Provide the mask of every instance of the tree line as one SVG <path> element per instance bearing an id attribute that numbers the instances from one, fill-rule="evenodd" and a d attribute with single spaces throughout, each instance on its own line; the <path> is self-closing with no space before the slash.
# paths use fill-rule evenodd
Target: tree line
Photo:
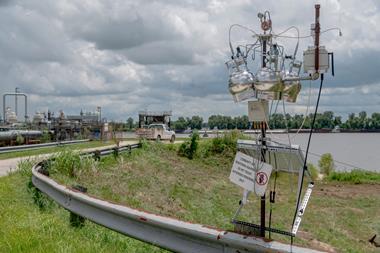
<path id="1" fill-rule="evenodd" d="M 380 113 L 373 113 L 369 117 L 365 111 L 363 111 L 358 114 L 350 113 L 347 120 L 343 121 L 342 117 L 336 115 L 331 111 L 324 111 L 326 112 L 316 114 L 315 129 L 331 129 L 338 127 L 342 129 L 363 130 L 373 130 L 380 129 Z M 234 117 L 219 115 L 211 115 L 208 119 L 207 123 L 203 122 L 203 118 L 198 116 L 194 116 L 190 118 L 181 117 L 172 123 L 172 128 L 176 130 L 193 129 L 200 129 L 203 127 L 207 127 L 211 129 L 249 129 L 250 125 L 249 120 L 247 115 Z M 290 114 L 274 114 L 270 116 L 268 124 L 271 129 L 283 129 L 287 128 L 294 129 L 298 129 L 302 126 L 303 129 L 310 129 L 314 114 L 312 113 L 306 116 L 299 114 L 292 115 Z"/>
<path id="2" fill-rule="evenodd" d="M 380 129 L 380 113 L 372 113 L 369 117 L 365 111 L 363 111 L 357 114 L 350 113 L 347 120 L 343 121 L 342 117 L 335 115 L 331 110 L 316 114 L 315 129 L 332 129 L 338 126 L 342 129 L 359 130 L 375 130 Z M 206 123 L 201 116 L 195 115 L 191 117 L 180 117 L 175 121 L 171 121 L 171 128 L 177 131 L 183 131 L 187 129 L 200 129 L 204 128 L 215 129 L 249 129 L 250 125 L 249 120 L 247 115 L 239 116 L 235 117 L 219 115 L 211 115 Z M 313 113 L 306 116 L 299 114 L 292 115 L 290 114 L 271 114 L 268 124 L 271 129 L 284 129 L 287 127 L 291 129 L 297 129 L 301 127 L 304 129 L 310 129 L 313 116 Z M 122 128 L 126 130 L 137 128 L 138 124 L 130 116 Z"/>

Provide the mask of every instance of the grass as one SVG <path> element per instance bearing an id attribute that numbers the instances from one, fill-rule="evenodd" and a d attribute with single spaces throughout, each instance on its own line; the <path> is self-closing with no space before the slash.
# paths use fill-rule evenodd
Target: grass
<path id="1" fill-rule="evenodd" d="M 328 180 L 332 181 L 345 182 L 349 182 L 357 184 L 361 184 L 365 183 L 366 184 L 379 183 L 380 181 L 380 173 L 373 172 L 369 171 L 357 170 L 353 170 L 349 172 L 331 172 L 328 177 Z"/>
<path id="2" fill-rule="evenodd" d="M 59 146 L 49 147 L 34 149 L 23 151 L 4 153 L 0 154 L 0 160 L 1 160 L 20 157 L 25 157 L 38 155 L 52 153 L 59 152 L 65 149 L 65 148 L 76 149 L 92 148 L 104 146 L 113 144 L 112 142 L 106 143 L 105 143 L 101 141 L 91 141 L 89 142 L 82 143 L 63 145 L 65 146 Z"/>
<path id="3" fill-rule="evenodd" d="M 61 172 L 51 175 L 57 180 L 67 185 L 78 184 L 87 187 L 90 194 L 128 206 L 192 222 L 200 223 L 225 229 L 233 229 L 230 220 L 238 205 L 241 195 L 241 189 L 229 182 L 228 178 L 233 159 L 233 151 L 223 144 L 224 149 L 217 149 L 213 143 L 220 142 L 214 140 L 200 141 L 200 148 L 192 160 L 177 155 L 178 145 L 163 145 L 159 143 L 150 144 L 143 149 L 134 151 L 131 155 L 124 155 L 115 160 L 112 156 L 101 159 L 96 169 L 86 170 L 72 178 Z M 333 248 L 341 252 L 375 252 L 375 250 L 367 241 L 372 235 L 380 232 L 380 184 L 370 185 L 365 184 L 359 185 L 336 182 L 324 181 L 317 184 L 302 222 L 299 235 L 295 240 L 296 244 L 328 250 Z M 294 187 L 292 192 L 290 185 L 296 185 L 297 179 L 286 174 L 280 174 L 278 180 L 276 204 L 272 206 L 273 214 L 272 226 L 289 231 L 293 216 L 296 191 Z M 249 204 L 243 208 L 240 219 L 259 224 L 259 205 L 258 198 L 251 196 Z M 289 242 L 288 238 L 278 235 L 273 235 L 274 239 Z M 267 200 L 267 209 L 271 206 Z"/>
<path id="4" fill-rule="evenodd" d="M 71 160 L 64 159 L 51 166 L 51 175 L 56 180 L 67 185 L 78 184 L 87 187 L 90 194 L 125 205 L 180 219 L 233 230 L 230 220 L 238 205 L 242 191 L 228 180 L 235 150 L 226 144 L 233 141 L 226 137 L 223 141 L 205 140 L 201 141 L 198 149 L 192 160 L 176 155 L 179 145 L 173 144 L 164 145 L 159 143 L 144 144 L 142 149 L 135 150 L 130 154 L 125 153 L 116 158 L 112 156 L 104 157 L 98 162 Z M 0 252 L 164 252 L 157 248 L 118 234 L 87 221 L 85 226 L 81 229 L 69 227 L 69 213 L 50 201 L 35 204 L 36 196 L 27 186 L 29 182 L 31 161 L 26 161 L 19 165 L 24 169 L 0 179 Z M 356 184 L 326 180 L 317 183 L 305 214 L 295 244 L 328 249 L 330 245 L 339 252 L 375 252 L 375 248 L 366 241 L 380 230 L 380 184 L 376 182 L 371 184 Z M 286 174 L 279 174 L 277 187 L 276 202 L 273 206 L 273 226 L 289 230 L 293 215 L 296 191 L 295 187 L 289 187 L 297 184 L 297 179 Z M 240 219 L 259 224 L 259 199 L 252 195 L 248 204 L 243 209 Z M 275 235 L 273 239 L 288 242 L 287 238 Z M 71 170 L 66 170 L 67 163 L 73 165 Z M 60 155 L 67 158 L 71 154 L 67 152 Z M 270 208 L 269 200 L 266 207 Z"/>
<path id="5" fill-rule="evenodd" d="M 8 176 L 0 178 L 0 252 L 14 253 L 23 252 L 76 252 L 80 253 L 85 252 L 134 252 L 138 253 L 149 252 L 167 252 L 158 248 L 122 235 L 88 221 L 85 222 L 85 226 L 81 228 L 74 228 L 69 225 L 69 212 L 58 206 L 45 197 L 41 197 L 45 203 L 42 208 L 35 204 L 32 198 L 33 194 L 28 186 L 30 178 L 30 161 L 21 165 L 29 170 L 29 174 L 19 171 Z"/>

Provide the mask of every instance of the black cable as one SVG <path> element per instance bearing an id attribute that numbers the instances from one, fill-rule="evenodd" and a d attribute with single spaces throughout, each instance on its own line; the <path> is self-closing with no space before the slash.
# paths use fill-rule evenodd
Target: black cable
<path id="1" fill-rule="evenodd" d="M 310 145 L 312 135 L 314 128 L 315 122 L 319 104 L 321 92 L 323 84 L 324 76 L 325 75 L 321 74 L 321 79 L 318 96 L 314 114 L 310 130 L 307 146 L 305 157 L 302 174 L 301 183 L 297 200 L 296 210 L 295 210 L 292 226 L 293 227 L 296 217 L 298 212 L 301 195 L 303 186 L 304 175 L 306 170 L 308 170 L 307 165 L 307 161 Z"/>
<path id="2" fill-rule="evenodd" d="M 278 173 L 277 162 L 276 153 L 274 153 L 275 171 L 275 176 L 273 188 L 273 191 L 270 191 L 270 206 L 269 223 L 269 228 L 271 228 L 272 218 L 272 204 L 276 203 L 275 202 L 276 186 L 276 185 Z M 269 230 L 269 239 L 271 239 L 271 230 Z"/>

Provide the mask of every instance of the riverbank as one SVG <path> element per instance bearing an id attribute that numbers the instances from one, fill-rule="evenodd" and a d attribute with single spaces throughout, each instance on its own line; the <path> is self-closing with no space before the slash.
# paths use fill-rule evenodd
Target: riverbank
<path id="1" fill-rule="evenodd" d="M 89 194 L 121 204 L 159 214 L 173 217 L 192 222 L 200 223 L 225 229 L 233 229 L 230 220 L 237 206 L 241 196 L 241 189 L 229 182 L 228 178 L 235 150 L 222 142 L 215 146 L 212 141 L 199 143 L 201 147 L 197 152 L 196 156 L 191 160 L 177 155 L 178 146 L 172 145 L 151 144 L 140 150 L 136 150 L 130 155 L 123 155 L 117 159 L 110 157 L 104 158 L 96 165 L 83 170 L 74 171 L 75 178 L 70 177 L 66 174 L 53 169 L 52 177 L 67 185 L 79 184 L 88 188 Z M 317 182 L 295 243 L 306 246 L 329 251 L 375 252 L 375 248 L 367 242 L 369 238 L 380 231 L 380 185 L 377 181 L 373 184 L 362 184 L 344 183 L 326 180 Z M 272 206 L 273 214 L 272 226 L 282 229 L 289 230 L 293 215 L 296 189 L 291 185 L 296 185 L 297 179 L 286 174 L 281 174 L 278 178 L 276 204 Z M 243 209 L 240 219 L 258 223 L 259 205 L 257 198 L 251 196 L 249 204 Z M 287 237 L 272 234 L 273 239 L 289 242 Z"/>

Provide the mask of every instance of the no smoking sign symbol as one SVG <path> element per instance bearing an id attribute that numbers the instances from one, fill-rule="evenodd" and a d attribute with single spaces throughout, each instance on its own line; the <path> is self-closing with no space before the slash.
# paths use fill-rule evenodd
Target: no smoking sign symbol
<path id="1" fill-rule="evenodd" d="M 268 177 L 266 173 L 262 172 L 258 172 L 256 175 L 256 182 L 260 185 L 265 185 L 267 183 L 268 179 Z"/>

